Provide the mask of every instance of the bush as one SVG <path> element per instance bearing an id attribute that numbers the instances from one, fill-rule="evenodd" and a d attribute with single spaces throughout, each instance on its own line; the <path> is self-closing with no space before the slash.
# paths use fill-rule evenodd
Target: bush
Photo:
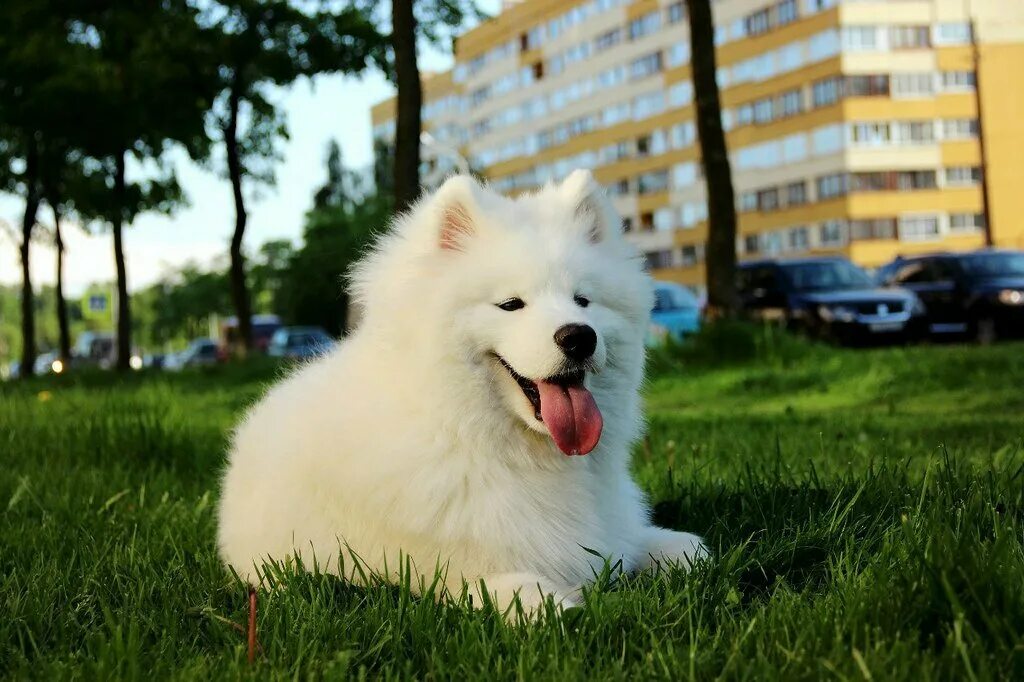
<path id="1" fill-rule="evenodd" d="M 789 332 L 776 325 L 730 320 L 720 320 L 704 324 L 698 333 L 682 341 L 669 338 L 662 344 L 649 350 L 648 365 L 650 375 L 675 373 L 684 368 L 691 370 L 698 366 L 710 368 L 755 363 L 762 365 L 787 366 L 812 354 L 820 354 L 826 350 L 831 353 L 841 352 Z"/>

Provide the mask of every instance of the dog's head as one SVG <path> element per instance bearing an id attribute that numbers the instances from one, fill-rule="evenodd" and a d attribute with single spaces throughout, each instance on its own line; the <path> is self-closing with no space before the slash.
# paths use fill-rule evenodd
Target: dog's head
<path id="1" fill-rule="evenodd" d="M 643 343 L 651 302 L 651 285 L 635 253 L 621 237 L 620 219 L 588 171 L 576 171 L 560 184 L 517 199 L 504 198 L 464 176 L 453 177 L 406 215 L 355 273 L 356 294 L 366 308 L 368 324 L 403 316 L 409 345 L 422 343 L 434 346 L 431 362 L 438 362 L 452 382 L 485 383 L 506 408 L 508 416 L 539 432 L 549 434 L 562 453 L 587 455 L 597 445 L 609 415 L 628 417 L 626 406 L 613 404 L 632 400 L 642 375 Z"/>

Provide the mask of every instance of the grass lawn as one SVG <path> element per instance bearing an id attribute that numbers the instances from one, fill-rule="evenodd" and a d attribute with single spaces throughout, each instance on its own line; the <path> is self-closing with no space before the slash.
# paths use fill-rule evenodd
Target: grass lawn
<path id="1" fill-rule="evenodd" d="M 530 626 L 509 626 L 493 612 L 470 612 L 411 597 L 399 587 L 353 588 L 329 576 L 292 575 L 285 589 L 261 596 L 258 625 L 263 654 L 253 669 L 245 663 L 246 592 L 220 566 L 213 550 L 217 477 L 228 430 L 241 409 L 258 395 L 275 370 L 259 365 L 172 376 L 133 376 L 118 386 L 110 377 L 80 376 L 0 388 L 0 678 L 156 679 L 305 678 L 543 678 L 948 679 L 1024 679 L 1024 345 L 927 347 L 855 351 L 824 349 L 781 338 L 759 337 L 746 346 L 711 337 L 701 346 L 657 354 L 648 391 L 650 434 L 636 449 L 635 469 L 661 524 L 705 534 L 716 558 L 693 571 L 604 580 L 587 594 L 586 606 Z"/>

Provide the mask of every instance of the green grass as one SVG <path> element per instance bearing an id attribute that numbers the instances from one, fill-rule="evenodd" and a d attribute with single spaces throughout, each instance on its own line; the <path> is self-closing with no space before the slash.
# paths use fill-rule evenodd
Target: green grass
<path id="1" fill-rule="evenodd" d="M 214 549 L 216 482 L 228 428 L 275 372 L 264 364 L 177 376 L 135 376 L 118 385 L 106 376 L 88 375 L 0 388 L 0 678 L 182 679 L 382 677 L 386 678 L 697 679 L 1023 679 L 1024 662 L 1024 345 L 841 351 L 779 337 L 711 331 L 700 344 L 658 352 L 648 393 L 650 433 L 636 450 L 635 470 L 662 524 L 706 534 L 716 558 L 692 571 L 601 580 L 587 595 L 585 607 L 527 626 L 507 625 L 496 613 L 444 606 L 393 587 L 355 588 L 329 576 L 285 575 L 287 588 L 263 595 L 258 619 L 263 654 L 253 669 L 244 662 L 245 591 L 219 566 Z"/>

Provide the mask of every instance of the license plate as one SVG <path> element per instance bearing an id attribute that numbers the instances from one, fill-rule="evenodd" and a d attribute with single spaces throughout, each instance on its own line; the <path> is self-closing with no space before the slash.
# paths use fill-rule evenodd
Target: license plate
<path id="1" fill-rule="evenodd" d="M 880 323 L 873 323 L 869 325 L 870 331 L 879 333 L 884 332 L 891 332 L 903 330 L 905 323 L 903 322 L 882 322 Z"/>

